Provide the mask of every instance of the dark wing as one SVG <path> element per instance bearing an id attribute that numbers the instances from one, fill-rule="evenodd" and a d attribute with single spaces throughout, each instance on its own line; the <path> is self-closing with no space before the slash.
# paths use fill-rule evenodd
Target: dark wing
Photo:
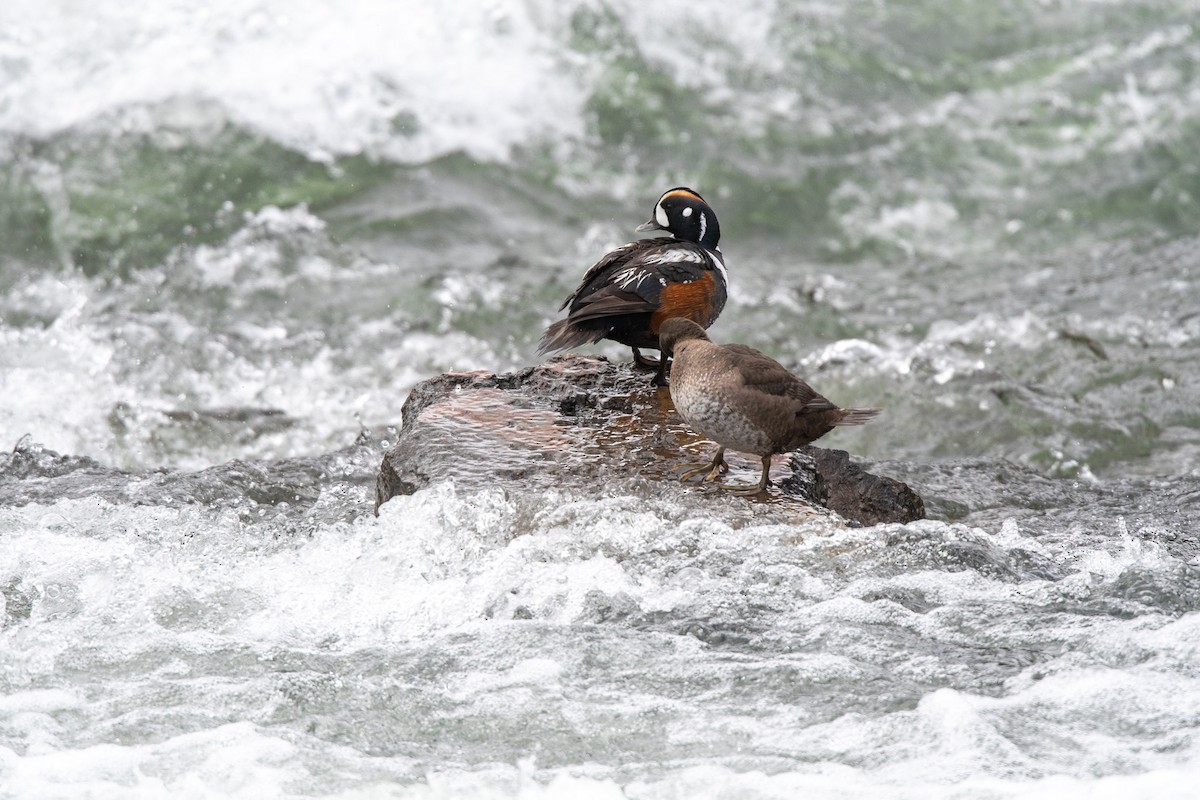
<path id="1" fill-rule="evenodd" d="M 674 241 L 660 238 L 635 241 L 610 252 L 588 269 L 576 290 L 565 299 L 559 310 L 571 305 L 568 317 L 551 324 L 544 333 L 538 347 L 539 352 L 562 350 L 597 341 L 606 336 L 611 330 L 611 325 L 603 323 L 605 319 L 629 314 L 652 313 L 655 307 L 653 303 L 632 292 L 626 291 L 611 282 L 611 276 L 621 271 L 647 251 L 656 250 L 661 242 Z"/>
<path id="2" fill-rule="evenodd" d="M 798 414 L 837 409 L 834 404 L 811 388 L 807 383 L 787 370 L 783 365 L 758 350 L 742 344 L 721 345 L 726 351 L 737 356 L 736 366 L 744 385 L 767 395 L 787 398 L 796 402 Z"/>
<path id="3" fill-rule="evenodd" d="M 626 311 L 613 310 L 612 314 L 650 312 L 657 306 L 664 286 L 670 283 L 688 283 L 704 277 L 705 270 L 711 268 L 711 263 L 700 246 L 671 238 L 660 237 L 632 242 L 608 254 L 588 270 L 576 291 L 566 299 L 560 309 L 569 306 L 572 317 L 582 305 L 599 301 L 591 295 L 605 295 L 635 297 L 650 308 L 632 308 Z"/>
<path id="4" fill-rule="evenodd" d="M 656 242 L 669 241 L 675 240 L 660 238 L 633 241 L 608 253 L 595 263 L 586 271 L 577 288 L 563 302 L 559 307 L 560 311 L 564 309 L 579 297 L 593 291 L 605 282 L 601 277 L 606 271 L 612 271 L 629 261 L 638 257 L 641 253 L 654 246 Z"/>
<path id="5" fill-rule="evenodd" d="M 607 337 L 622 318 L 650 315 L 658 310 L 664 286 L 675 283 L 686 283 L 702 279 L 712 263 L 699 245 L 670 238 L 662 237 L 635 241 L 613 251 L 589 268 L 579 286 L 564 302 L 560 309 L 570 306 L 567 318 L 554 323 L 545 332 L 538 346 L 539 352 L 565 349 Z"/>
<path id="6" fill-rule="evenodd" d="M 578 300 L 572 308 L 568 318 L 571 322 L 576 323 L 610 317 L 642 313 L 652 313 L 656 307 L 654 303 L 634 293 L 628 292 L 610 285 L 599 289 Z"/>

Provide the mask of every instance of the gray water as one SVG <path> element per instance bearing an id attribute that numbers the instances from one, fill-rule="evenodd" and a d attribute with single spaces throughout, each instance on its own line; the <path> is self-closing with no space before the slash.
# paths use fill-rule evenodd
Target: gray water
<path id="1" fill-rule="evenodd" d="M 5 3 L 0 12 L 0 438 L 0 563 L 0 797 L 1189 798 L 1200 772 L 1200 380 L 1200 233 L 1200 33 L 1195 2 L 720 3 L 716 2 L 441 2 L 436 8 L 224 0 L 212 3 Z M 884 406 L 879 421 L 827 437 L 876 471 L 908 481 L 926 498 L 929 521 L 856 530 L 821 516 L 790 526 L 719 516 L 620 479 L 590 495 L 436 485 L 371 511 L 374 472 L 414 383 L 450 369 L 509 370 L 536 362 L 535 342 L 585 268 L 647 218 L 660 191 L 684 183 L 706 195 L 721 218 L 731 297 L 711 335 L 769 351 L 840 404 Z"/>

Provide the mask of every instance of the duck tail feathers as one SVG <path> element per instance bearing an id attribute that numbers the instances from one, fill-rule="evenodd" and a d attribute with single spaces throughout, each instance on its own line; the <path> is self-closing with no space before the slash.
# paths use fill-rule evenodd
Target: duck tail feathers
<path id="1" fill-rule="evenodd" d="M 563 350 L 598 341 L 603 337 L 603 331 L 598 331 L 581 329 L 571 324 L 570 318 L 554 322 L 547 328 L 540 341 L 537 349 L 539 353 L 545 353 Z"/>
<path id="2" fill-rule="evenodd" d="M 842 412 L 839 418 L 834 424 L 840 426 L 861 425 L 870 421 L 882 411 L 878 408 L 847 408 L 839 410 Z"/>

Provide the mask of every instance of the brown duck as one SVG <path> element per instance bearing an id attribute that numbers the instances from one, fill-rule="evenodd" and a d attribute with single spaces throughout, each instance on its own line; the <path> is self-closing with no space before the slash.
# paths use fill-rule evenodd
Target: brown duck
<path id="1" fill-rule="evenodd" d="M 682 481 L 708 470 L 707 480 L 714 480 L 728 468 L 723 457 L 726 449 L 758 455 L 763 460 L 760 482 L 746 486 L 722 486 L 735 494 L 752 495 L 767 488 L 772 455 L 792 451 L 819 438 L 837 426 L 865 424 L 880 412 L 874 408 L 839 408 L 776 361 L 757 350 L 741 344 L 713 344 L 702 327 L 689 319 L 671 318 L 660 325 L 659 336 L 662 355 L 673 357 L 670 391 L 676 409 L 691 428 L 719 445 L 712 461 L 681 474 Z"/>

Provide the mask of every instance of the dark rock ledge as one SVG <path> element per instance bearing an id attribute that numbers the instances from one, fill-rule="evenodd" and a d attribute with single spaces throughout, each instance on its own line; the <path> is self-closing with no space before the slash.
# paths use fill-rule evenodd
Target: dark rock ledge
<path id="1" fill-rule="evenodd" d="M 847 452 L 810 446 L 778 458 L 771 475 L 777 486 L 758 498 L 730 498 L 710 484 L 682 483 L 677 478 L 684 464 L 710 459 L 714 446 L 691 432 L 674 411 L 668 390 L 649 387 L 648 374 L 625 364 L 610 364 L 606 359 L 569 355 L 512 373 L 447 373 L 416 385 L 403 406 L 403 426 L 397 441 L 384 455 L 376 486 L 376 510 L 394 496 L 410 494 L 429 484 L 452 478 L 463 488 L 498 486 L 519 489 L 571 488 L 599 492 L 603 486 L 636 476 L 699 502 L 769 503 L 785 515 L 811 513 L 814 506 L 832 510 L 852 524 L 865 525 L 923 519 L 924 501 L 904 483 L 866 472 L 852 462 Z M 726 454 L 732 469 L 726 480 L 739 483 L 754 482 L 759 470 L 758 458 Z"/>

